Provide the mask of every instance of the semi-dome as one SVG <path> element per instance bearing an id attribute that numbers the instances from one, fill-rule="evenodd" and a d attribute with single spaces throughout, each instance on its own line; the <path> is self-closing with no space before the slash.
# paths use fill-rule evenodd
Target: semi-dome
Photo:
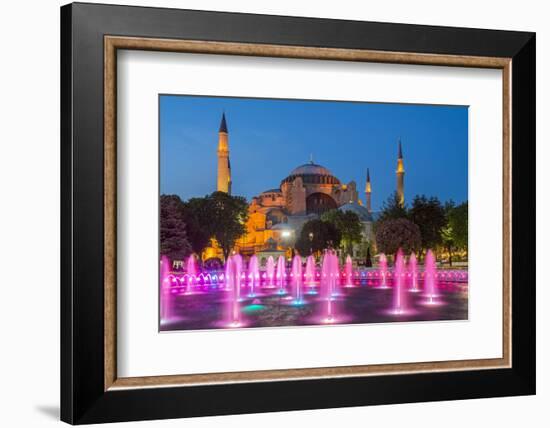
<path id="1" fill-rule="evenodd" d="M 280 188 L 272 188 L 274 189 L 269 189 L 262 192 L 261 194 L 266 194 L 277 193 L 281 193 L 281 192 Z"/>
<path id="2" fill-rule="evenodd" d="M 361 205 L 356 202 L 350 202 L 343 205 L 338 208 L 342 212 L 349 211 L 353 212 L 358 215 L 359 219 L 363 222 L 372 222 L 373 218 L 371 214 L 368 209 Z"/>
<path id="3" fill-rule="evenodd" d="M 291 182 L 300 176 L 305 184 L 310 183 L 317 184 L 321 183 L 326 184 L 340 184 L 340 181 L 332 175 L 331 171 L 321 165 L 312 162 L 298 166 L 292 170 L 289 175 L 282 182 Z"/>

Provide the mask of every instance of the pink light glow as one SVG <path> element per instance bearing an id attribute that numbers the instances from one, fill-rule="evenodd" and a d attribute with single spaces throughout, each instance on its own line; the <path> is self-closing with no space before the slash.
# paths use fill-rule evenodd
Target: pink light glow
<path id="1" fill-rule="evenodd" d="M 315 285 L 315 279 L 316 275 L 315 268 L 315 261 L 312 255 L 311 255 L 307 257 L 305 275 L 306 284 L 311 287 Z"/>
<path id="2" fill-rule="evenodd" d="M 393 312 L 396 314 L 401 314 L 405 312 L 407 308 L 406 296 L 405 292 L 405 266 L 404 257 L 401 249 L 399 249 L 396 258 L 394 276 L 395 280 L 394 291 L 394 297 Z"/>
<path id="3" fill-rule="evenodd" d="M 337 292 L 338 276 L 338 272 L 339 268 L 338 263 L 338 258 L 335 252 L 329 249 L 330 250 L 325 250 L 322 263 L 322 274 L 321 283 L 322 297 L 327 301 L 325 319 L 330 323 L 335 317 L 335 310 L 333 302 L 334 297 Z"/>
<path id="4" fill-rule="evenodd" d="M 160 273 L 161 295 L 161 299 L 160 316 L 161 322 L 167 321 L 171 318 L 172 314 L 172 300 L 171 285 L 171 281 L 169 277 L 169 260 L 166 256 L 162 256 L 160 263 Z"/>
<path id="5" fill-rule="evenodd" d="M 274 287 L 275 265 L 274 260 L 272 256 L 269 256 L 267 261 L 266 270 L 267 277 L 269 280 L 268 287 Z"/>
<path id="6" fill-rule="evenodd" d="M 412 252 L 409 259 L 409 273 L 411 284 L 411 291 L 414 292 L 419 292 L 417 274 L 417 260 L 414 252 Z"/>
<path id="7" fill-rule="evenodd" d="M 435 300 L 437 297 L 437 274 L 435 257 L 432 251 L 428 249 L 425 259 L 425 282 L 424 280 L 425 291 L 427 298 L 427 304 L 434 304 Z"/>
<path id="8" fill-rule="evenodd" d="M 343 324 L 356 318 L 345 310 L 347 301 L 363 294 L 362 287 L 392 288 L 390 293 L 377 292 L 380 305 L 375 311 L 398 316 L 402 320 L 406 316 L 429 311 L 428 307 L 453 304 L 444 297 L 451 292 L 468 293 L 467 270 L 437 270 L 433 252 L 428 250 L 423 270 L 419 267 L 415 254 L 411 253 L 408 264 L 402 252 L 398 252 L 394 266 L 390 271 L 385 255 L 380 256 L 378 268 L 372 269 L 361 267 L 353 269 L 353 259 L 348 255 L 342 266 L 334 249 L 326 249 L 323 255 L 320 269 L 316 268 L 314 256 L 307 257 L 303 266 L 301 257 L 297 255 L 291 260 L 291 269 L 287 269 L 287 261 L 284 256 L 268 259 L 264 270 L 260 268 L 258 256 L 254 255 L 246 262 L 240 254 L 234 254 L 228 258 L 224 270 L 200 270 L 196 257 L 192 256 L 185 261 L 186 270 L 171 271 L 170 261 L 165 257 L 161 257 L 159 274 L 160 286 L 160 323 L 167 326 L 188 318 L 177 312 L 183 310 L 184 306 L 181 300 L 205 293 L 220 293 L 220 299 L 223 303 L 222 317 L 215 322 L 217 326 L 227 328 L 240 328 L 249 324 L 259 311 L 269 310 L 274 294 L 283 294 L 274 301 L 293 306 L 306 304 L 315 309 L 309 321 L 318 324 Z M 241 302 L 250 298 L 259 308 L 241 307 Z M 278 287 L 271 293 L 264 289 L 260 293 L 258 287 L 270 287 Z M 420 291 L 424 293 L 416 297 L 406 291 Z"/>
<path id="9" fill-rule="evenodd" d="M 293 289 L 294 299 L 296 303 L 302 303 L 302 261 L 300 255 L 295 255 L 292 262 L 292 283 Z"/>
<path id="10" fill-rule="evenodd" d="M 230 290 L 230 296 L 228 308 L 230 326 L 234 327 L 240 325 L 240 298 L 241 280 L 242 258 L 239 253 L 228 257 L 226 264 L 226 289 Z"/>
<path id="11" fill-rule="evenodd" d="M 379 261 L 379 271 L 378 276 L 382 277 L 382 281 L 379 288 L 388 288 L 387 281 L 388 272 L 387 265 L 387 259 L 384 253 L 383 252 L 380 256 Z"/>
<path id="12" fill-rule="evenodd" d="M 188 286 L 186 291 L 190 292 L 192 291 L 193 283 L 196 277 L 198 271 L 195 257 L 192 253 L 188 258 L 186 263 L 187 283 Z"/>
<path id="13" fill-rule="evenodd" d="M 353 281 L 353 270 L 352 272 L 353 267 L 353 263 L 350 255 L 349 254 L 346 258 L 345 267 L 345 276 L 346 280 L 345 287 L 352 287 L 354 286 Z"/>
<path id="14" fill-rule="evenodd" d="M 260 281 L 259 264 L 257 256 L 254 254 L 250 259 L 248 267 L 249 287 L 250 287 L 249 296 L 254 297 L 255 295 L 255 287 L 258 287 L 260 285 Z"/>
<path id="15" fill-rule="evenodd" d="M 284 257 L 282 255 L 278 257 L 276 272 L 277 282 L 279 289 L 279 293 L 283 294 L 286 293 L 285 284 L 286 270 Z"/>

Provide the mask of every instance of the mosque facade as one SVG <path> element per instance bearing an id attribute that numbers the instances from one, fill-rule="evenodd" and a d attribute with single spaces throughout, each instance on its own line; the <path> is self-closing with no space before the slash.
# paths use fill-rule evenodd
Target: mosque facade
<path id="1" fill-rule="evenodd" d="M 235 250 L 244 255 L 258 254 L 265 257 L 289 252 L 298 236 L 302 227 L 307 221 L 317 218 L 325 212 L 336 209 L 357 213 L 362 225 L 363 241 L 370 243 L 374 241 L 373 228 L 373 216 L 371 204 L 372 189 L 369 170 L 367 169 L 365 184 L 365 206 L 361 201 L 355 180 L 344 183 L 326 167 L 315 163 L 312 158 L 310 162 L 297 166 L 273 188 L 266 190 L 252 198 L 248 208 L 249 216 L 246 226 L 248 232 L 237 241 Z M 218 159 L 217 190 L 231 194 L 231 174 L 229 142 L 229 133 L 224 113 L 220 123 L 217 153 Z M 397 171 L 397 191 L 399 200 L 404 204 L 404 168 L 401 143 L 399 140 Z M 215 253 L 210 248 L 205 257 L 211 257 Z M 360 250 L 354 247 L 354 253 Z"/>

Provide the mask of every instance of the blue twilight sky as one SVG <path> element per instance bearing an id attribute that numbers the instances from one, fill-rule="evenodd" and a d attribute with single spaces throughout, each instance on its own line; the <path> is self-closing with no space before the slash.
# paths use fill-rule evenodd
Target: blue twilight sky
<path id="1" fill-rule="evenodd" d="M 363 202 L 367 166 L 370 170 L 373 209 L 378 210 L 397 185 L 395 173 L 399 137 L 402 141 L 405 172 L 405 198 L 408 203 L 415 194 L 437 196 L 442 202 L 451 199 L 458 203 L 468 199 L 468 108 L 463 106 L 444 106 L 237 98 L 160 95 L 160 194 L 177 194 L 184 200 L 192 197 L 203 196 L 216 190 L 216 184 L 218 131 L 222 112 L 226 114 L 229 135 L 230 157 L 232 172 L 232 193 L 250 198 L 268 189 L 279 187 L 280 182 L 294 167 L 308 162 L 312 154 L 314 162 L 324 166 L 345 184 L 354 179 Z"/>

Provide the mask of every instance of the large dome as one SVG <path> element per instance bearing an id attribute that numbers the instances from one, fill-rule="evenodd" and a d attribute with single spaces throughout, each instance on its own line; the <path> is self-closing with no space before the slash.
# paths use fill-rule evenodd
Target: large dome
<path id="1" fill-rule="evenodd" d="M 291 171 L 290 175 L 304 175 L 308 174 L 327 175 L 332 175 L 332 173 L 326 168 L 320 165 L 312 163 L 308 163 L 299 166 Z"/>
<path id="2" fill-rule="evenodd" d="M 301 177 L 304 183 L 317 183 L 340 184 L 340 181 L 335 177 L 332 174 L 328 169 L 320 165 L 310 162 L 311 163 L 304 164 L 297 167 L 290 172 L 289 176 L 284 179 L 283 182 L 293 182 L 296 178 Z"/>

